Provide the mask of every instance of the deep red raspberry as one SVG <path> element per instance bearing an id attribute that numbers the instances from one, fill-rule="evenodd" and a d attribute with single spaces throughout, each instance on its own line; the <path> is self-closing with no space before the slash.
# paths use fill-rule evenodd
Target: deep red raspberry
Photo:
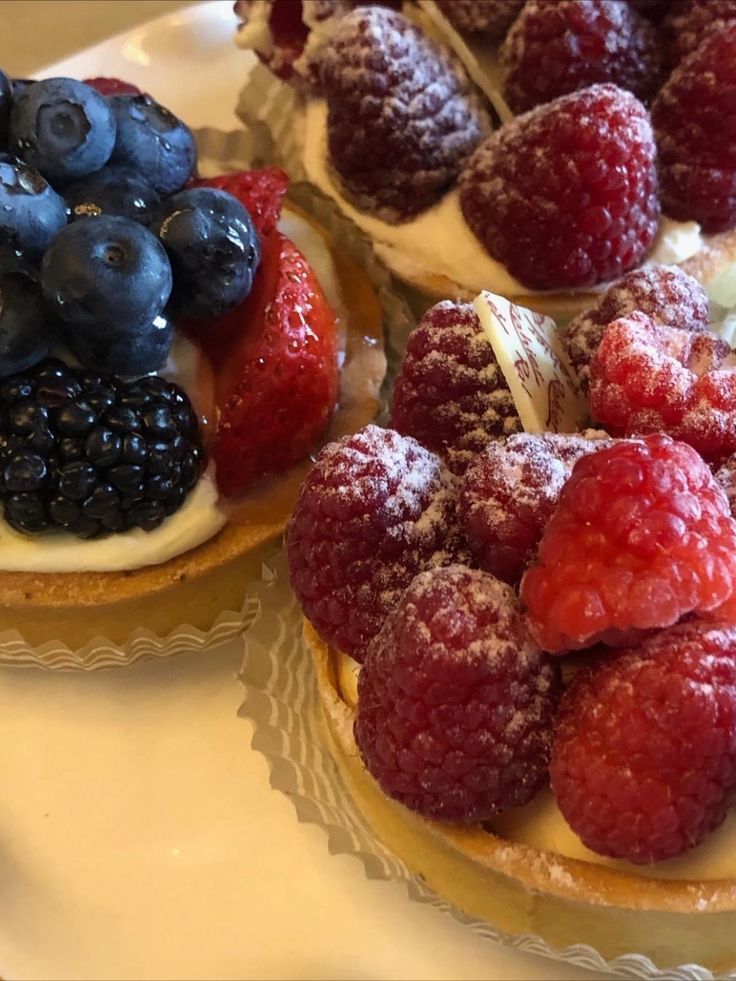
<path id="1" fill-rule="evenodd" d="M 545 528 L 574 465 L 583 456 L 611 445 L 613 441 L 601 433 L 592 432 L 584 435 L 518 434 L 504 440 L 491 442 L 473 461 L 464 476 L 461 488 L 461 515 L 471 546 L 481 567 L 508 583 L 517 583 L 526 568 L 534 558 Z"/>
<path id="2" fill-rule="evenodd" d="M 257 230 L 262 236 L 270 234 L 277 226 L 290 177 L 283 171 L 277 168 L 239 171 L 211 178 L 194 179 L 191 186 L 204 186 L 217 188 L 228 192 L 240 200 L 249 212 Z"/>
<path id="3" fill-rule="evenodd" d="M 662 206 L 665 213 L 677 219 L 698 221 L 706 232 L 715 233 L 736 227 L 736 48 L 736 21 L 709 35 L 692 55 L 683 60 L 660 91 L 652 106 L 652 120 L 658 147 Z"/>
<path id="4" fill-rule="evenodd" d="M 660 80 L 661 65 L 655 28 L 628 6 L 616 0 L 529 0 L 511 28 L 501 49 L 501 60 L 504 72 L 504 96 L 514 113 L 524 112 L 540 104 L 596 83 L 610 82 L 630 91 L 646 102 L 654 96 Z"/>
<path id="5" fill-rule="evenodd" d="M 688 443 L 708 458 L 719 458 L 736 452 L 736 369 L 733 352 L 728 343 L 708 331 L 695 333 L 655 323 L 644 314 L 636 313 L 612 322 L 604 330 L 601 342 L 591 364 L 589 402 L 593 416 L 611 432 L 622 435 L 664 432 Z"/>
<path id="6" fill-rule="evenodd" d="M 687 2 L 676 2 L 671 4 L 671 8 L 663 24 L 663 32 L 669 64 L 674 67 L 696 50 L 706 37 L 736 20 L 736 0 L 687 0 Z"/>
<path id="7" fill-rule="evenodd" d="M 579 672 L 564 695 L 555 736 L 550 771 L 553 790 L 563 816 L 586 845 L 599 854 L 643 864 L 672 858 L 694 847 L 722 823 L 736 791 L 736 628 L 694 621 L 655 634 L 638 647 Z"/>
<path id="8" fill-rule="evenodd" d="M 522 596 L 528 608 L 533 631 L 543 649 L 556 652 L 587 647 L 599 642 L 619 642 L 635 631 L 671 626 L 687 613 L 712 613 L 736 595 L 736 527 L 724 494 L 701 457 L 690 447 L 662 435 L 616 443 L 613 447 L 580 459 L 565 486 L 540 544 L 538 564 L 527 572 L 522 583 Z"/>
<path id="9" fill-rule="evenodd" d="M 461 176 L 461 206 L 467 222 L 488 251 L 527 287 L 546 289 L 587 286 L 618 277 L 642 261 L 656 234 L 659 217 L 654 141 L 647 112 L 634 96 L 612 85 L 596 85 L 541 106 L 501 127 L 478 148 Z"/>
<path id="10" fill-rule="evenodd" d="M 437 5 L 452 26 L 461 34 L 480 35 L 491 42 L 500 42 L 523 6 L 524 0 L 436 0 Z"/>
<path id="11" fill-rule="evenodd" d="M 362 662 L 367 645 L 418 571 L 466 557 L 459 538 L 455 481 L 436 456 L 411 439 L 370 425 L 360 432 L 324 447 L 303 485 L 285 536 L 291 583 L 306 615 L 329 644 Z"/>
<path id="12" fill-rule="evenodd" d="M 558 699 L 559 679 L 555 665 L 539 651 L 530 638 L 512 590 L 489 575 L 460 566 L 422 573 L 415 579 L 370 646 L 359 679 L 355 738 L 365 765 L 386 794 L 428 818 L 463 822 L 482 821 L 509 807 L 526 804 L 546 782 L 553 721 Z"/>
<path id="13" fill-rule="evenodd" d="M 131 83 L 111 77 L 98 77 L 85 79 L 84 82 L 104 96 L 123 95 L 138 95 L 142 94 L 141 90 L 136 86 Z"/>
<path id="14" fill-rule="evenodd" d="M 389 221 L 404 221 L 434 204 L 453 181 L 489 126 L 488 119 L 458 62 L 401 14 L 381 7 L 359 7 L 340 21 L 322 59 L 322 80 L 328 104 L 327 136 L 330 160 L 346 191 L 359 207 Z"/>
<path id="15" fill-rule="evenodd" d="M 521 431 L 522 427 L 508 386 L 472 305 L 443 300 L 428 311 L 410 336 L 402 365 L 395 384 L 391 424 L 397 431 L 415 438 L 424 445 L 443 456 L 454 473 L 462 473 L 472 459 L 491 439 Z"/>
<path id="16" fill-rule="evenodd" d="M 699 331 L 707 329 L 709 318 L 707 294 L 699 282 L 675 266 L 658 265 L 632 271 L 611 286 L 592 308 L 577 315 L 561 333 L 571 363 L 575 369 L 582 389 L 587 393 L 590 382 L 590 363 L 599 345 L 605 327 L 613 321 L 637 311 L 646 314 L 656 323 L 673 325 L 684 330 Z"/>

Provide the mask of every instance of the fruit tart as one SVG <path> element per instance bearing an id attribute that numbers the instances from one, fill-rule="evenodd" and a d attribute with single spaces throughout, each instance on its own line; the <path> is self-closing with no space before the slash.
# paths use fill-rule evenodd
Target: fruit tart
<path id="1" fill-rule="evenodd" d="M 659 27 L 626 0 L 530 0 L 526 3 L 471 2 L 380 4 L 271 1 L 237 5 L 243 21 L 237 40 L 262 58 L 241 98 L 239 113 L 248 124 L 260 124 L 266 154 L 304 176 L 332 199 L 370 236 L 379 255 L 402 280 L 428 298 L 453 296 L 470 299 L 484 288 L 564 320 L 591 305 L 593 295 L 628 272 L 654 264 L 678 264 L 718 295 L 733 292 L 729 275 L 736 253 L 736 218 L 732 206 L 736 167 L 730 124 L 736 68 L 736 22 L 716 18 L 674 69 Z M 500 44 L 498 79 L 481 65 L 476 51 Z"/>
<path id="2" fill-rule="evenodd" d="M 248 170 L 206 179 L 198 176 L 196 138 L 184 123 L 150 97 L 115 79 L 50 79 L 14 87 L 2 76 L 0 137 L 0 523 L 0 657 L 7 663 L 37 661 L 52 666 L 95 666 L 129 661 L 145 654 L 168 654 L 216 643 L 240 630 L 247 585 L 259 572 L 264 548 L 281 533 L 311 456 L 325 439 L 364 425 L 376 414 L 384 371 L 382 309 L 375 284 L 344 252 L 351 231 L 336 223 L 331 234 L 284 201 L 289 181 L 283 170 Z"/>
<path id="3" fill-rule="evenodd" d="M 484 293 L 471 304 L 445 300 L 430 310 L 409 338 L 387 430 L 373 425 L 323 448 L 303 486 L 285 536 L 290 580 L 304 613 L 304 637 L 314 659 L 321 712 L 330 748 L 353 799 L 377 835 L 439 894 L 508 934 L 537 936 L 554 949 L 590 944 L 606 959 L 640 953 L 666 972 L 689 963 L 720 973 L 736 970 L 736 547 L 734 444 L 736 365 L 731 323 L 709 324 L 705 291 L 680 269 L 662 266 L 629 273 L 559 337 L 551 320 Z M 578 427 L 552 425 L 550 407 L 562 399 L 551 384 L 529 385 L 529 365 L 542 376 L 554 370 L 580 410 Z M 536 331 L 546 336 L 558 361 L 530 355 L 542 349 L 521 342 Z"/>

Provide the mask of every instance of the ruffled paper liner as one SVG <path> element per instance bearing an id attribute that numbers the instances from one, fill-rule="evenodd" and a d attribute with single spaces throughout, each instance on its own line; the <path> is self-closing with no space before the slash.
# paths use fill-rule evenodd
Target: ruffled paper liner
<path id="1" fill-rule="evenodd" d="M 73 649 L 61 641 L 53 639 L 41 645 L 31 646 L 17 630 L 0 633 L 0 665 L 19 666 L 39 666 L 50 669 L 75 669 L 90 670 L 130 664 L 147 657 L 161 658 L 213 648 L 231 639 L 248 627 L 254 615 L 255 607 L 248 591 L 252 583 L 243 582 L 243 603 L 240 609 L 223 611 L 206 632 L 184 622 L 163 638 L 144 627 L 134 629 L 124 643 L 116 643 L 103 636 L 96 637 L 79 649 Z M 305 184 L 295 184 L 289 188 L 289 198 L 311 215 L 329 234 L 331 241 L 363 271 L 374 287 L 382 309 L 385 337 L 406 338 L 415 322 L 406 304 L 394 291 L 392 277 L 375 257 L 370 243 L 351 221 L 345 218 L 331 202 Z M 242 130 L 225 132 L 212 128 L 195 129 L 201 175 L 208 176 L 258 165 L 260 141 L 252 134 Z M 389 361 L 395 367 L 398 363 L 398 354 L 387 350 Z M 385 396 L 390 386 L 390 372 L 387 378 Z"/>
<path id="2" fill-rule="evenodd" d="M 592 947 L 583 943 L 557 950 L 537 935 L 507 935 L 489 923 L 469 916 L 435 894 L 380 842 L 358 810 L 344 784 L 324 738 L 320 722 L 315 674 L 310 655 L 303 644 L 301 611 L 288 583 L 285 558 L 282 552 L 264 570 L 264 579 L 252 591 L 259 611 L 245 636 L 246 650 L 240 676 L 246 695 L 238 714 L 253 723 L 252 747 L 267 760 L 272 788 L 284 794 L 294 805 L 299 822 L 320 826 L 325 833 L 330 854 L 347 854 L 361 861 L 368 879 L 395 880 L 404 883 L 410 900 L 426 904 L 458 920 L 479 936 L 524 952 L 539 955 L 592 971 L 607 972 L 630 978 L 663 979 L 670 981 L 712 981 L 736 978 L 736 973 L 716 976 L 705 967 L 689 964 L 661 971 L 649 958 L 634 952 L 607 961 Z"/>

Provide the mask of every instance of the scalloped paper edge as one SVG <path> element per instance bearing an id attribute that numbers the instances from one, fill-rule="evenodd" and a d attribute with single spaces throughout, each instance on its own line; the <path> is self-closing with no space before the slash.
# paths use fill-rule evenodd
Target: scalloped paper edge
<path id="1" fill-rule="evenodd" d="M 476 934 L 495 943 L 592 971 L 607 972 L 623 977 L 677 981 L 734 981 L 736 972 L 717 976 L 701 965 L 687 964 L 662 971 L 646 956 L 633 952 L 608 961 L 592 947 L 583 943 L 557 950 L 537 935 L 507 935 L 489 923 L 469 916 L 434 893 L 380 842 L 354 804 L 322 736 L 314 673 L 310 656 L 302 641 L 301 612 L 289 585 L 283 551 L 264 567 L 264 579 L 253 588 L 252 598 L 257 605 L 256 617 L 244 636 L 245 653 L 239 677 L 246 693 L 238 715 L 252 723 L 251 747 L 265 758 L 269 769 L 271 788 L 285 795 L 293 804 L 299 823 L 319 825 L 325 833 L 329 853 L 349 855 L 361 863 L 368 879 L 400 881 L 405 885 L 410 900 L 426 904 L 458 920 Z"/>

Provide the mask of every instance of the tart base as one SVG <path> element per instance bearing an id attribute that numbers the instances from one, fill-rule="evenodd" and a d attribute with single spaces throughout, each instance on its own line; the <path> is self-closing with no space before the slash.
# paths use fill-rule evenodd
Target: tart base
<path id="1" fill-rule="evenodd" d="M 655 879 L 538 850 L 487 832 L 480 825 L 458 826 L 426 821 L 385 796 L 362 764 L 353 736 L 353 711 L 340 694 L 336 655 L 323 643 L 311 625 L 305 622 L 304 637 L 315 663 L 322 718 L 334 759 L 354 801 L 379 838 L 436 892 L 472 916 L 489 921 L 508 934 L 537 936 L 559 949 L 582 943 L 591 945 L 608 960 L 631 953 L 643 954 L 665 971 L 688 962 L 702 965 L 719 974 L 736 968 L 736 880 L 689 882 Z"/>

